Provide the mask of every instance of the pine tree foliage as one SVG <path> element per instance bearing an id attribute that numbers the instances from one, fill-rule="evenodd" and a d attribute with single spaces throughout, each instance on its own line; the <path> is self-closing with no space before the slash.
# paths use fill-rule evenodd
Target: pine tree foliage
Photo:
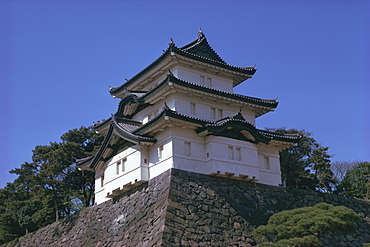
<path id="1" fill-rule="evenodd" d="M 370 162 L 362 162 L 357 165 L 353 166 L 352 169 L 348 170 L 343 180 L 339 183 L 335 192 L 336 193 L 341 195 L 353 197 L 361 199 L 370 200 Z"/>
<path id="2" fill-rule="evenodd" d="M 309 189 L 324 192 L 331 192 L 336 181 L 333 174 L 331 167 L 330 155 L 328 153 L 328 147 L 323 147 L 313 138 L 311 133 L 301 130 L 280 128 L 278 129 L 267 129 L 270 131 L 287 134 L 297 134 L 301 136 L 300 142 L 295 146 L 289 148 L 279 152 L 280 156 L 280 164 L 281 168 L 283 185 L 294 188 L 303 189 Z"/>
<path id="3" fill-rule="evenodd" d="M 319 236 L 328 231 L 338 234 L 347 234 L 355 232 L 355 223 L 360 221 L 359 217 L 353 210 L 343 206 L 335 206 L 325 203 L 319 203 L 312 207 L 306 207 L 282 211 L 271 216 L 267 225 L 260 226 L 253 231 L 253 235 L 264 242 L 257 246 L 286 246 L 305 246 L 309 247 L 320 246 Z"/>
<path id="4" fill-rule="evenodd" d="M 81 127 L 82 128 L 70 130 L 61 136 L 61 142 L 52 142 L 48 145 L 36 146 L 33 151 L 32 162 L 26 162 L 19 168 L 15 168 L 9 172 L 18 176 L 12 183 L 8 183 L 4 189 L 0 189 L 0 244 L 38 229 L 62 218 L 72 214 L 84 207 L 87 207 L 94 204 L 94 172 L 79 171 L 74 164 L 76 159 L 87 157 L 93 154 L 97 151 L 103 140 L 103 136 L 95 133 L 91 128 Z"/>

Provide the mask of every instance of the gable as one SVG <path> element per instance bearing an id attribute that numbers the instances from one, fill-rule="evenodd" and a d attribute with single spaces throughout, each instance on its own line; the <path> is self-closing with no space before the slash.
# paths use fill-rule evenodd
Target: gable
<path id="1" fill-rule="evenodd" d="M 180 48 L 180 50 L 185 51 L 194 55 L 195 55 L 213 60 L 223 64 L 227 64 L 226 63 L 212 48 L 207 41 L 207 40 L 204 34 L 200 31 L 198 34 L 198 38 L 192 42 Z"/>

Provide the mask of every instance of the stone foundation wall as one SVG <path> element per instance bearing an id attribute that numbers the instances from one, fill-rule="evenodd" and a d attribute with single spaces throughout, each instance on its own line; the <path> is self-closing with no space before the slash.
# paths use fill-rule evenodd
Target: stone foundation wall
<path id="1" fill-rule="evenodd" d="M 144 184 L 113 200 L 85 209 L 78 214 L 48 226 L 4 246 L 136 246 L 253 246 L 257 244 L 251 233 L 256 226 L 267 223 L 268 218 L 274 213 L 284 210 L 307 206 L 312 206 L 320 202 L 325 202 L 335 205 L 343 205 L 349 207 L 359 214 L 362 220 L 357 226 L 356 234 L 349 235 L 340 235 L 326 234 L 321 240 L 324 246 L 360 246 L 364 243 L 370 242 L 370 204 L 358 200 L 309 191 L 297 190 L 281 187 L 277 187 L 204 175 L 172 169 Z"/>
<path id="2" fill-rule="evenodd" d="M 169 196 L 169 202 L 163 237 L 163 243 L 167 246 L 175 245 L 186 246 L 252 246 L 257 244 L 250 233 L 260 224 L 266 224 L 270 216 L 277 212 L 307 206 L 312 206 L 321 202 L 329 203 L 337 206 L 342 205 L 349 207 L 361 216 L 362 222 L 357 224 L 357 230 L 355 234 L 349 235 L 339 235 L 327 234 L 320 239 L 324 246 L 339 247 L 337 246 L 355 247 L 370 242 L 370 203 L 348 198 L 310 191 L 298 190 L 282 187 L 277 187 L 216 177 L 211 177 L 172 169 L 172 178 Z"/>

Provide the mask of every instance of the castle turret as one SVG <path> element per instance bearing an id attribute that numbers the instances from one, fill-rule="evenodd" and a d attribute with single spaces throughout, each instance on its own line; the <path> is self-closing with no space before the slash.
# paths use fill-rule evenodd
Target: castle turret
<path id="1" fill-rule="evenodd" d="M 212 49 L 203 32 L 199 31 L 197 39 L 182 47 L 178 48 L 172 40 L 162 55 L 140 72 L 120 86 L 109 89 L 113 97 L 121 99 L 116 113 L 108 119 L 95 125 L 95 130 L 106 135 L 104 142 L 96 155 L 77 161 L 79 169 L 94 170 L 96 175 L 95 197 L 96 203 L 101 203 L 151 179 L 172 168 L 215 176 L 221 176 L 277 186 L 281 183 L 281 176 L 279 158 L 279 151 L 296 144 L 299 140 L 299 136 L 274 133 L 256 128 L 255 119 L 275 109 L 278 104 L 273 98 L 269 100 L 235 94 L 233 88 L 253 76 L 256 71 L 255 67 L 241 67 L 229 65 Z"/>

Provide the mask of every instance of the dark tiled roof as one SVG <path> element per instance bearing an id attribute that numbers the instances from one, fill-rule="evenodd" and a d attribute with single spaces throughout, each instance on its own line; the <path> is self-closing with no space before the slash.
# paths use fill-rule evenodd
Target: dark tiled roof
<path id="1" fill-rule="evenodd" d="M 88 168 L 95 169 L 100 160 L 104 158 L 103 155 L 105 151 L 109 146 L 111 141 L 114 137 L 113 133 L 115 133 L 124 140 L 133 144 L 139 144 L 143 142 L 148 143 L 155 143 L 156 139 L 139 135 L 132 133 L 137 129 L 138 129 L 141 124 L 141 122 L 134 121 L 130 119 L 126 119 L 113 116 L 110 119 L 110 127 L 108 132 L 104 140 L 102 145 L 96 154 L 87 158 L 78 160 L 76 163 L 78 167 L 82 167 L 84 164 L 91 163 Z"/>
<path id="2" fill-rule="evenodd" d="M 275 100 L 269 100 L 252 97 L 228 92 L 215 89 L 199 85 L 185 81 L 175 77 L 174 75 L 170 74 L 169 74 L 167 78 L 163 81 L 170 81 L 177 84 L 187 87 L 189 87 L 202 91 L 220 96 L 227 97 L 225 98 L 230 98 L 246 102 L 263 106 L 271 108 L 276 108 L 278 104 L 279 103 Z M 153 92 L 147 92 L 148 95 Z M 158 87 L 162 85 L 160 83 L 160 85 Z M 155 89 L 151 90 L 154 91 Z"/>
<path id="3" fill-rule="evenodd" d="M 185 81 L 181 80 L 176 77 L 170 72 L 165 79 L 160 83 L 156 87 L 149 91 L 140 91 L 140 98 L 136 93 L 132 93 L 128 89 L 126 96 L 121 100 L 119 104 L 118 109 L 115 115 L 118 116 L 123 116 L 124 108 L 125 106 L 134 102 L 138 104 L 137 109 L 133 113 L 129 115 L 124 116 L 129 118 L 144 108 L 150 104 L 145 102 L 145 100 L 159 91 L 159 90 L 168 85 L 169 82 L 185 87 L 190 88 L 211 94 L 243 102 L 268 108 L 272 110 L 278 106 L 278 103 L 275 99 L 271 100 L 257 98 L 228 92 L 210 88 Z M 103 125 L 105 122 L 101 123 L 98 123 L 97 126 Z"/>
<path id="4" fill-rule="evenodd" d="M 243 67 L 233 66 L 228 64 L 223 60 L 219 56 L 211 47 L 206 40 L 206 39 L 203 33 L 201 37 L 194 41 L 189 44 L 182 47 L 178 49 L 173 42 L 170 43 L 168 48 L 162 55 L 149 65 L 129 80 L 120 86 L 116 87 L 112 87 L 110 90 L 111 95 L 115 95 L 121 92 L 125 88 L 133 83 L 156 66 L 159 64 L 173 52 L 179 55 L 193 59 L 202 62 L 206 63 L 232 71 L 243 74 L 249 75 L 253 75 L 257 70 L 253 67 Z"/>
<path id="5" fill-rule="evenodd" d="M 213 49 L 207 41 L 206 37 L 202 31 L 200 31 L 199 30 L 197 39 L 184 46 L 179 48 L 180 50 L 209 59 L 223 64 L 227 64 L 226 63 Z"/>
<path id="6" fill-rule="evenodd" d="M 244 119 L 240 112 L 235 115 L 214 121 L 210 121 L 185 115 L 172 110 L 166 105 L 159 114 L 159 115 L 144 125 L 140 125 L 140 122 L 135 121 L 128 119 L 112 116 L 111 121 L 110 128 L 101 147 L 97 153 L 90 157 L 78 160 L 76 164 L 80 167 L 89 162 L 92 163 L 88 166 L 92 169 L 95 169 L 99 161 L 103 158 L 102 156 L 106 148 L 108 148 L 110 142 L 113 138 L 113 132 L 117 133 L 121 138 L 129 142 L 136 144 L 143 142 L 150 143 L 155 143 L 156 139 L 151 137 L 143 136 L 146 130 L 159 122 L 163 118 L 168 117 L 188 122 L 193 123 L 199 126 L 196 130 L 197 133 L 207 131 L 209 135 L 221 135 L 227 137 L 241 139 L 238 137 L 230 134 L 231 132 L 227 130 L 231 128 L 238 132 L 246 130 L 256 139 L 251 142 L 258 143 L 258 142 L 267 143 L 272 140 L 282 141 L 283 142 L 296 143 L 300 141 L 300 136 L 292 134 L 283 134 L 257 129 L 255 126 Z"/>
<path id="7" fill-rule="evenodd" d="M 81 166 L 86 163 L 93 160 L 96 155 L 95 153 L 94 155 L 84 158 L 80 159 L 76 159 L 76 164 L 77 166 Z"/>
<path id="8" fill-rule="evenodd" d="M 268 143 L 271 140 L 277 140 L 285 142 L 290 142 L 295 143 L 299 141 L 300 137 L 296 135 L 292 135 L 280 134 L 257 129 L 254 125 L 245 120 L 241 115 L 240 112 L 238 114 L 215 121 L 210 121 L 185 115 L 172 110 L 165 106 L 158 116 L 151 121 L 141 126 L 133 132 L 137 134 L 145 132 L 145 130 L 154 125 L 166 116 L 185 121 L 195 123 L 201 126 L 195 132 L 199 133 L 208 129 L 213 128 L 212 131 L 215 131 L 218 127 L 221 131 L 222 128 L 235 126 L 236 128 L 240 130 L 244 129 L 248 131 L 260 142 Z"/>
<path id="9" fill-rule="evenodd" d="M 259 130 L 261 134 L 271 139 L 272 140 L 285 141 L 289 141 L 298 143 L 301 138 L 302 137 L 297 134 L 285 134 L 273 132 L 268 131 L 264 130 Z"/>
<path id="10" fill-rule="evenodd" d="M 155 143 L 156 141 L 154 138 L 146 137 L 135 134 L 132 134 L 140 127 L 137 125 L 133 125 L 130 120 L 126 121 L 126 119 L 113 117 L 112 121 L 112 125 L 113 127 L 120 136 L 122 138 L 126 140 L 134 143 L 137 144 L 141 142 L 150 142 Z"/>

